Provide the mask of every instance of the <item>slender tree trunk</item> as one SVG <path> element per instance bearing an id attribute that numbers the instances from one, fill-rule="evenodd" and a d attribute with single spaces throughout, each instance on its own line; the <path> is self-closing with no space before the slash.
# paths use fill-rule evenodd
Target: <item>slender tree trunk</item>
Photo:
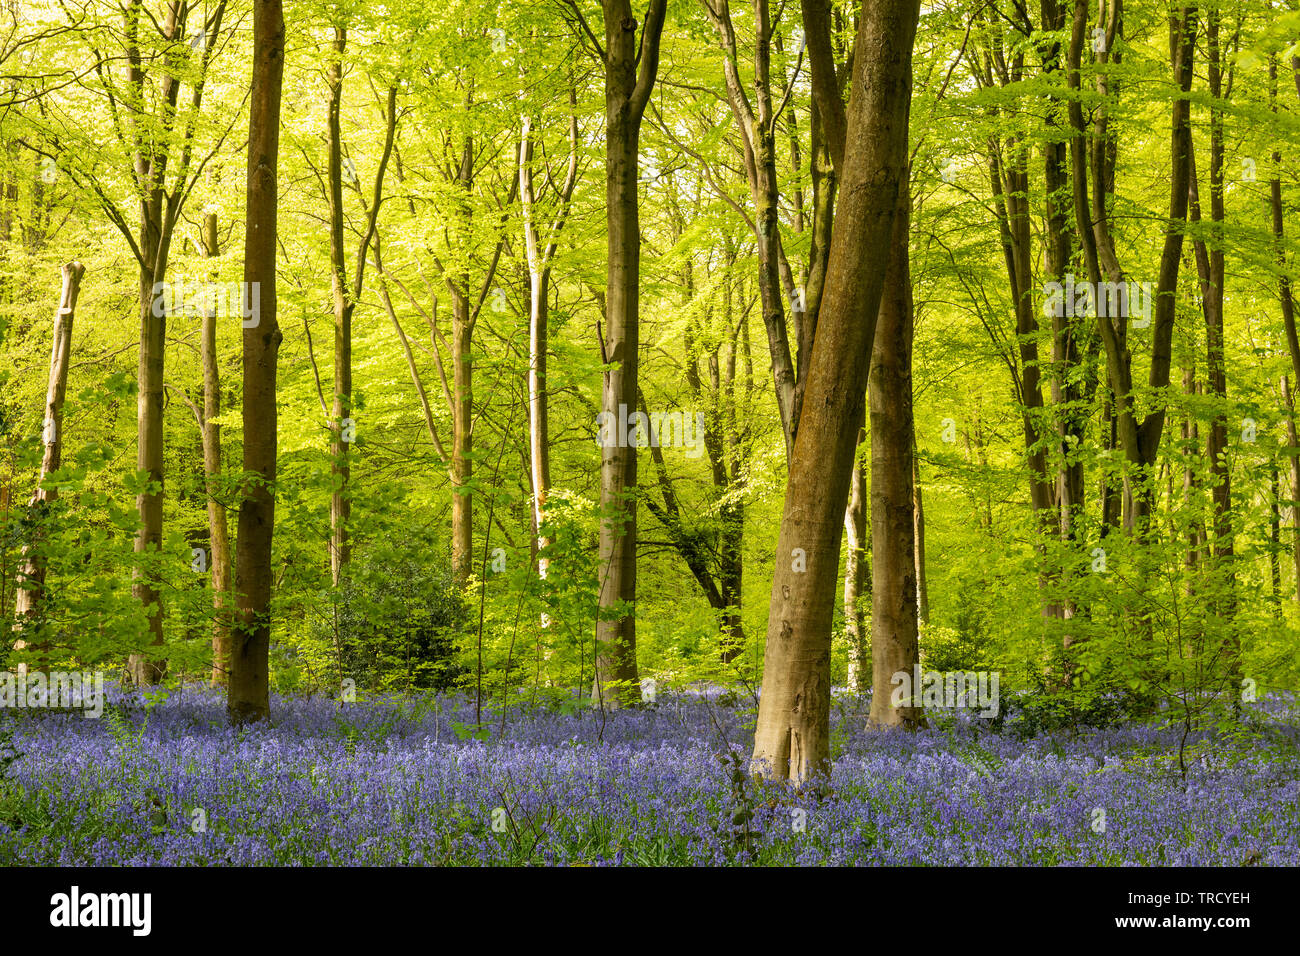
<path id="1" fill-rule="evenodd" d="M 458 291 L 453 293 L 452 326 L 453 372 L 452 498 L 452 553 L 453 575 L 458 585 L 463 587 L 473 574 L 473 499 L 470 487 L 473 477 L 473 417 L 473 367 L 472 344 L 473 327 L 468 299 Z"/>
<path id="2" fill-rule="evenodd" d="M 721 655 L 723 663 L 732 663 L 742 654 L 745 644 L 742 609 L 743 591 L 743 547 L 744 506 L 741 501 L 725 505 L 720 512 L 719 568 L 718 579 L 721 603 L 724 609 L 722 617 L 722 631 L 723 645 Z M 734 475 L 730 487 L 739 483 L 739 475 Z"/>
<path id="3" fill-rule="evenodd" d="M 1060 462 L 1057 473 L 1056 492 L 1061 538 L 1065 541 L 1075 540 L 1076 527 L 1084 506 L 1084 468 L 1075 450 L 1084 440 L 1087 424 L 1087 413 L 1079 409 L 1083 398 L 1083 388 L 1071 371 L 1079 367 L 1081 359 L 1080 337 L 1083 333 L 1078 320 L 1062 311 L 1062 315 L 1053 317 L 1053 371 L 1051 381 L 1052 403 L 1056 407 Z M 1045 207 L 1044 222 L 1047 281 L 1064 282 L 1073 254 L 1074 243 L 1070 232 L 1068 200 L 1062 198 L 1070 186 L 1068 149 L 1065 141 L 1054 138 L 1043 145 L 1044 159 Z M 1041 6 L 1044 30 L 1057 31 L 1063 29 L 1065 9 L 1057 0 L 1042 0 Z M 1053 41 L 1047 48 L 1043 61 L 1045 74 L 1058 74 L 1062 66 L 1060 41 Z M 1054 132 L 1068 124 L 1068 117 L 1063 116 L 1059 98 L 1052 95 L 1049 99 L 1048 128 Z M 1072 609 L 1066 605 L 1063 616 L 1072 617 Z"/>
<path id="4" fill-rule="evenodd" d="M 148 631 L 154 648 L 164 644 L 164 614 L 156 565 L 161 559 L 164 499 L 164 387 L 166 320 L 164 304 L 159 294 L 168 269 L 170 244 L 182 194 L 179 190 L 167 197 L 165 188 L 169 153 L 155 148 L 150 135 L 150 146 L 137 148 L 133 172 L 139 187 L 138 272 L 141 335 L 138 366 L 137 469 L 146 473 L 148 485 L 136 498 L 140 524 L 133 546 L 139 563 L 135 571 L 134 597 L 141 602 L 148 620 Z M 135 686 L 159 683 L 166 674 L 166 661 L 151 660 L 143 649 L 128 656 L 128 676 Z M 145 78 L 135 34 L 140 10 L 136 4 L 127 16 L 130 22 L 128 81 L 136 95 L 143 96 Z M 181 3 L 168 3 L 162 33 L 172 41 L 179 40 L 184 20 Z M 175 75 L 162 78 L 160 95 L 167 111 L 175 111 L 181 82 Z M 201 94 L 201 87 L 196 89 L 196 100 Z"/>
<path id="5" fill-rule="evenodd" d="M 844 510 L 847 503 L 856 438 L 863 423 L 863 404 L 900 190 L 906 195 L 907 136 L 911 88 L 911 55 L 919 7 L 917 0 L 885 0 L 864 7 L 859 24 L 841 186 L 827 275 L 810 362 L 805 397 L 789 471 L 770 605 L 763 682 L 752 763 L 755 772 L 801 783 L 827 767 L 829 756 L 830 642 Z M 882 658 L 881 644 L 874 647 L 876 680 L 893 661 Z M 874 535 L 877 543 L 887 539 L 883 532 Z M 873 570 L 880 560 L 879 549 L 873 557 Z"/>
<path id="6" fill-rule="evenodd" d="M 817 103 L 811 105 L 810 140 L 810 177 L 813 189 L 813 209 L 807 285 L 805 299 L 806 311 L 799 330 L 797 360 L 799 367 L 806 367 L 810 360 L 820 306 L 823 294 L 832 233 L 837 180 L 830 153 L 823 138 Z M 797 383 L 801 404 L 804 379 Z"/>
<path id="7" fill-rule="evenodd" d="M 1171 114 L 1170 201 L 1155 298 L 1152 353 L 1147 386 L 1157 394 L 1169 385 L 1175 314 L 1175 299 L 1188 204 L 1191 149 L 1189 94 L 1197 28 L 1197 9 L 1185 6 L 1169 22 L 1171 67 L 1179 92 L 1174 99 Z M 1132 378 L 1131 357 L 1127 344 L 1127 316 L 1117 323 L 1098 311 L 1097 324 L 1105 350 L 1116 439 L 1125 456 L 1132 501 L 1123 518 L 1126 531 L 1141 539 L 1146 538 L 1155 500 L 1154 474 L 1167 407 L 1160 402 L 1139 422 Z M 1124 280 L 1109 227 L 1106 195 L 1112 191 L 1116 145 L 1107 132 L 1107 117 L 1104 105 L 1095 112 L 1093 140 L 1089 151 L 1080 98 L 1072 95 L 1069 104 L 1076 221 L 1090 281 L 1099 283 L 1103 269 L 1109 282 L 1118 283 Z M 1081 53 L 1086 37 L 1088 6 L 1086 0 L 1075 0 L 1068 57 L 1069 85 L 1074 92 L 1081 89 Z M 1098 58 L 1104 63 L 1120 61 L 1114 41 L 1121 28 L 1121 9 L 1118 2 L 1108 8 L 1105 49 Z M 1109 96 L 1108 72 L 1098 73 L 1098 93 Z M 1089 206 L 1089 170 L 1093 181 Z"/>
<path id="8" fill-rule="evenodd" d="M 613 365 L 603 376 L 602 415 L 613 433 L 622 430 L 620 408 L 630 414 L 638 405 L 640 233 L 637 186 L 639 139 L 643 113 L 658 72 L 659 45 L 667 0 L 652 0 L 640 40 L 629 0 L 602 0 L 605 30 L 607 267 L 605 361 Z M 637 463 L 634 428 L 631 434 L 616 435 L 601 450 L 601 501 L 599 614 L 593 699 L 604 706 L 638 700 L 635 626 L 637 511 Z"/>
<path id="9" fill-rule="evenodd" d="M 351 508 L 350 470 L 351 432 L 344 424 L 352 415 L 352 319 L 356 300 L 349 296 L 345 257 L 341 135 L 340 118 L 343 87 L 343 57 L 346 51 L 347 33 L 345 28 L 335 26 L 332 57 L 327 68 L 328 106 L 328 179 L 330 227 L 331 281 L 334 333 L 334 382 L 330 424 L 331 440 L 330 563 L 332 584 L 336 589 L 340 586 L 350 559 L 348 532 Z"/>
<path id="10" fill-rule="evenodd" d="M 724 73 L 728 100 L 743 148 L 744 164 L 755 212 L 755 231 L 761 311 L 768 338 L 776 400 L 784 434 L 788 459 L 798 421 L 796 370 L 791 357 L 782 290 L 777 159 L 773 126 L 770 72 L 771 26 L 767 0 L 754 0 L 754 78 L 752 103 L 740 77 L 737 41 L 728 0 L 703 4 L 719 35 L 724 54 Z"/>
<path id="11" fill-rule="evenodd" d="M 830 0 L 800 0 L 812 91 L 810 110 L 810 171 L 813 190 L 813 220 L 804 315 L 797 334 L 797 371 L 795 407 L 801 409 L 806 389 L 806 381 L 825 284 L 831 244 L 834 210 L 837 196 L 838 172 L 844 165 L 845 136 L 847 123 L 843 92 L 846 71 L 837 68 L 834 39 L 835 26 Z"/>
<path id="12" fill-rule="evenodd" d="M 1286 420 L 1290 465 L 1292 544 L 1295 601 L 1300 602 L 1300 438 L 1297 434 L 1296 412 L 1290 382 L 1300 382 L 1300 338 L 1297 333 L 1293 295 L 1286 269 L 1287 265 L 1284 243 L 1284 220 L 1280 178 L 1274 176 L 1270 182 L 1270 201 L 1271 225 L 1275 246 L 1275 254 L 1279 267 L 1279 294 L 1285 335 L 1292 368 L 1292 377 L 1282 376 L 1282 393 L 1288 412 Z M 1269 65 L 1270 79 L 1270 105 L 1272 112 L 1277 113 L 1277 56 L 1271 56 Z M 1300 91 L 1300 59 L 1295 59 L 1293 65 L 1298 91 Z M 1281 153 L 1275 150 L 1272 155 L 1273 169 L 1281 169 Z"/>
<path id="13" fill-rule="evenodd" d="M 871 567 L 867 552 L 868 521 L 870 502 L 867 486 L 866 466 L 855 459 L 850 480 L 849 498 L 844 517 L 846 544 L 844 587 L 844 611 L 846 635 L 849 648 L 848 667 L 848 685 L 854 692 L 862 693 L 870 686 L 871 676 L 870 644 L 867 629 L 868 617 L 861 604 L 863 598 L 871 593 Z M 865 441 L 865 429 L 859 431 L 858 444 L 859 448 Z"/>
<path id="14" fill-rule="evenodd" d="M 1082 320 L 1063 309 L 1052 317 L 1052 370 L 1050 374 L 1050 393 L 1054 410 L 1056 470 L 1055 483 L 1056 530 L 1066 547 L 1078 545 L 1078 527 L 1085 508 L 1085 473 L 1078 451 L 1086 440 L 1091 395 L 1078 374 L 1082 361 L 1081 339 L 1086 334 Z M 1046 281 L 1065 283 L 1074 255 L 1074 241 L 1070 231 L 1070 171 L 1068 146 L 1059 133 L 1069 126 L 1068 110 L 1057 95 L 1047 96 L 1047 140 L 1043 145 L 1045 191 L 1043 225 Z M 1063 686 L 1070 687 L 1074 679 L 1074 660 L 1080 635 L 1067 629 L 1061 636 Z M 1053 38 L 1040 46 L 1044 76 L 1055 79 L 1063 68 L 1062 41 Z M 1064 29 L 1066 8 L 1057 0 L 1040 0 L 1043 30 L 1055 32 Z M 1079 611 L 1074 601 L 1061 596 L 1045 607 L 1048 615 L 1071 621 Z M 1055 572 L 1046 582 L 1060 581 L 1060 572 Z"/>
<path id="15" fill-rule="evenodd" d="M 1281 542 L 1280 487 L 1280 476 L 1276 458 L 1270 462 L 1270 540 L 1272 546 L 1269 551 L 1269 559 L 1271 590 L 1271 599 L 1274 606 L 1274 616 L 1281 620 L 1281 564 L 1280 560 Z"/>
<path id="16" fill-rule="evenodd" d="M 1174 101 L 1171 116 L 1170 201 L 1168 218 L 1155 295 L 1152 355 L 1148 384 L 1153 391 L 1169 387 L 1177 287 L 1189 201 L 1192 152 L 1189 93 L 1192 81 L 1197 25 L 1197 7 L 1183 7 L 1180 17 L 1171 23 L 1170 49 L 1172 72 L 1181 93 Z M 1157 459 L 1167 406 L 1162 402 L 1138 424 L 1134 410 L 1130 376 L 1125 376 L 1126 388 L 1117 396 L 1121 403 L 1120 429 L 1130 460 L 1137 467 L 1133 473 L 1134 505 L 1129 530 L 1140 539 L 1147 538 L 1155 505 L 1154 469 Z M 1102 323 L 1109 352 L 1116 347 L 1116 337 L 1107 334 L 1111 325 L 1108 319 Z M 1120 360 L 1112 353 L 1112 365 Z"/>
<path id="17" fill-rule="evenodd" d="M 1233 570 L 1234 540 L 1231 507 L 1231 470 L 1227 455 L 1227 381 L 1224 348 L 1224 284 L 1225 278 L 1223 173 L 1224 153 L 1222 93 L 1223 54 L 1220 43 L 1220 15 L 1218 5 L 1210 6 L 1206 27 L 1208 83 L 1210 95 L 1210 203 L 1211 221 L 1208 241 L 1200 238 L 1193 239 L 1206 333 L 1206 386 L 1215 399 L 1216 411 L 1210 425 L 1206 446 L 1213 511 L 1212 534 L 1208 535 L 1207 557 L 1212 553 L 1215 572 L 1222 576 L 1223 586 L 1213 588 L 1212 608 L 1218 617 L 1229 621 L 1236 613 L 1232 596 L 1235 576 Z M 1189 217 L 1194 224 L 1202 222 L 1194 150 L 1189 160 Z M 1235 638 L 1229 650 L 1234 668 L 1238 665 L 1239 649 Z"/>
<path id="18" fill-rule="evenodd" d="M 155 564 L 161 560 L 164 496 L 164 371 L 166 314 L 154 295 L 155 276 L 163 273 L 151 264 L 141 269 L 140 277 L 141 331 L 138 373 L 138 430 L 137 468 L 145 473 L 148 487 L 136 496 L 140 525 L 135 541 L 135 551 L 141 563 L 136 572 L 133 594 L 142 604 L 148 617 L 148 630 L 154 647 L 164 645 L 163 610 Z M 150 658 L 144 651 L 137 651 L 129 656 L 128 673 L 132 684 L 142 686 L 161 682 L 166 672 L 165 662 Z M 140 239 L 142 248 L 158 248 L 159 239 L 156 221 L 151 216 L 144 219 Z"/>
<path id="19" fill-rule="evenodd" d="M 1201 566 L 1202 524 L 1194 515 L 1196 492 L 1199 482 L 1195 462 L 1190 453 L 1199 446 L 1199 429 L 1196 421 L 1190 414 L 1183 419 L 1182 436 L 1185 452 L 1189 457 L 1184 473 L 1184 501 L 1189 511 L 1185 565 L 1189 572 Z M 1201 392 L 1195 377 L 1195 371 L 1191 366 L 1184 368 L 1183 383 L 1184 394 L 1193 398 Z"/>
<path id="20" fill-rule="evenodd" d="M 1112 530 L 1118 530 L 1122 523 L 1123 501 L 1123 482 L 1116 474 L 1103 474 L 1099 495 L 1101 502 L 1101 519 L 1100 536 L 1103 537 Z M 1119 443 L 1118 424 L 1114 411 L 1114 394 L 1107 388 L 1104 394 L 1102 420 L 1102 434 L 1105 452 L 1123 455 L 1123 450 Z"/>
<path id="21" fill-rule="evenodd" d="M 915 453 L 915 445 L 913 437 L 912 472 L 914 502 L 913 513 L 915 565 L 917 592 L 918 621 L 921 626 L 929 623 L 930 618 L 925 541 L 925 514 L 919 472 L 919 463 Z"/>
<path id="22" fill-rule="evenodd" d="M 1290 509 L 1292 537 L 1292 561 L 1294 573 L 1294 599 L 1300 603 L 1300 450 L 1290 452 L 1288 456 L 1290 463 L 1290 490 L 1291 504 Z M 1300 435 L 1297 434 L 1296 415 L 1293 396 L 1290 390 L 1287 376 L 1282 376 L 1282 391 L 1287 410 L 1286 423 L 1288 447 L 1292 449 L 1300 449 Z"/>
<path id="23" fill-rule="evenodd" d="M 238 616 L 230 653 L 229 719 L 236 724 L 265 719 L 269 713 L 269 650 L 277 439 L 276 383 L 278 350 L 282 337 L 276 319 L 276 291 L 277 173 L 285 31 L 281 0 L 254 0 L 254 61 L 250 100 L 244 281 L 244 299 L 259 308 L 255 326 L 247 319 L 243 333 L 243 468 L 247 476 L 238 521 L 236 564 Z"/>
<path id="24" fill-rule="evenodd" d="M 201 431 L 210 545 L 210 578 L 213 594 L 212 657 L 211 686 L 222 686 L 226 683 L 229 667 L 231 578 L 231 559 L 226 510 L 219 481 L 222 468 L 220 427 L 221 399 L 216 334 L 216 309 L 204 311 L 201 332 L 201 359 L 203 371 L 203 415 Z M 217 256 L 217 218 L 215 212 L 207 212 L 204 218 L 205 251 L 209 258 Z"/>
<path id="25" fill-rule="evenodd" d="M 28 506 L 32 521 L 32 540 L 24 546 L 20 562 L 15 608 L 15 629 L 19 634 L 28 629 L 27 637 L 33 638 L 35 648 L 43 657 L 49 647 L 40 635 L 47 564 L 41 549 L 41 529 L 58 494 L 57 487 L 45 487 L 46 479 L 60 467 L 63 437 L 62 426 L 74 317 L 84 266 L 76 260 L 62 265 L 62 285 L 53 330 L 50 367 L 43 421 L 43 437 L 44 451 L 36 490 Z M 15 650 L 23 650 L 33 642 L 21 638 L 15 644 Z M 38 666 L 43 669 L 46 663 L 43 659 Z"/>
<path id="26" fill-rule="evenodd" d="M 533 518 L 539 553 L 552 545 L 551 537 L 543 530 L 544 515 L 551 483 L 550 473 L 549 420 L 546 386 L 548 345 L 548 311 L 547 298 L 549 282 L 549 270 L 530 270 L 530 363 L 528 383 L 530 432 L 530 462 L 533 499 Z M 539 577 L 545 579 L 548 571 L 549 557 L 540 553 L 537 560 Z"/>
<path id="27" fill-rule="evenodd" d="M 550 535 L 544 531 L 544 514 L 551 484 L 547 367 L 549 350 L 548 303 L 551 270 L 559 234 L 567 218 L 568 208 L 577 179 L 578 159 L 578 133 L 575 88 L 570 84 L 569 157 L 566 179 L 557 190 L 559 205 L 555 220 L 544 238 L 538 227 L 539 208 L 534 186 L 532 127 L 531 117 L 524 117 L 521 139 L 519 180 L 521 208 L 523 214 L 526 259 L 529 276 L 529 373 L 528 377 L 529 457 L 535 550 L 543 553 L 552 543 Z M 547 577 L 549 558 L 540 552 L 536 558 L 539 577 Z M 549 623 L 543 614 L 543 627 Z"/>

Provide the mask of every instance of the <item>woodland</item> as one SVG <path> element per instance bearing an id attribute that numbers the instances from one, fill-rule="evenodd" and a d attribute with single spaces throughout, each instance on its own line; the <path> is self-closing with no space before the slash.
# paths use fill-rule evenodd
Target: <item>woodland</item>
<path id="1" fill-rule="evenodd" d="M 1300 10 L 1289 0 L 1037 0 L 441 0 L 0 0 L 0 863 L 193 864 L 1300 864 L 1300 349 L 1293 278 L 1300 273 Z M 43 696 L 66 673 L 99 675 L 99 718 Z"/>

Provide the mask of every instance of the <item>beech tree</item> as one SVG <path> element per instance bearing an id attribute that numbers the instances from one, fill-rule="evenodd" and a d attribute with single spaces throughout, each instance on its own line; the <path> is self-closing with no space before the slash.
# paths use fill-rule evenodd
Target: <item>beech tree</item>
<path id="1" fill-rule="evenodd" d="M 600 412 L 621 431 L 620 409 L 626 413 L 638 407 L 640 260 L 641 247 L 638 192 L 640 131 L 644 112 L 656 79 L 667 0 L 651 0 L 640 33 L 629 0 L 603 0 L 604 47 L 598 42 L 576 5 L 572 7 L 604 67 L 606 94 L 606 177 L 607 239 L 606 322 L 602 345 L 602 360 L 606 365 Z M 636 653 L 636 522 L 637 454 L 634 431 L 632 441 L 627 434 L 617 435 L 601 449 L 600 613 L 597 628 L 596 673 L 592 697 L 603 705 L 638 700 Z"/>
<path id="2" fill-rule="evenodd" d="M 846 0 L 610 3 L 391 5 L 379 16 L 318 3 L 290 11 L 278 155 L 274 242 L 268 241 L 267 74 L 259 81 L 252 210 L 222 174 L 248 164 L 241 125 L 250 102 L 248 2 L 204 7 L 132 0 L 121 8 L 20 4 L 0 12 L 0 617 L 12 643 L 27 560 L 44 561 L 39 617 L 59 654 L 151 681 L 243 672 L 230 697 L 235 720 L 264 713 L 262 690 L 473 689 L 479 707 L 635 702 L 637 680 L 722 683 L 756 692 L 755 769 L 803 781 L 822 763 L 831 684 L 873 689 L 863 724 L 916 726 L 923 714 L 892 705 L 898 669 L 993 670 L 1072 715 L 1099 696 L 1185 704 L 1190 689 L 1283 672 L 1300 612 L 1299 447 L 1293 395 L 1300 374 L 1289 156 L 1298 152 L 1294 13 L 1210 5 L 957 2 L 915 16 L 925 41 L 906 62 L 908 7 L 859 8 Z M 72 258 L 86 265 L 72 350 L 54 519 L 38 523 L 24 504 L 41 490 L 50 286 Z M 165 308 L 166 291 L 193 277 L 231 287 L 256 276 L 237 346 L 231 308 Z M 1155 292 L 1098 314 L 1133 282 Z"/>
<path id="3" fill-rule="evenodd" d="M 250 106 L 244 257 L 244 294 L 247 302 L 256 304 L 256 324 L 243 323 L 243 460 L 245 481 L 238 522 L 236 560 L 237 617 L 231 643 L 228 712 L 232 724 L 263 720 L 269 714 L 269 651 L 271 631 L 272 552 L 275 524 L 275 486 L 277 471 L 277 358 L 282 338 L 276 312 L 276 257 L 280 115 L 284 59 L 285 29 L 281 0 L 254 0 L 253 43 L 254 52 Z"/>
<path id="4" fill-rule="evenodd" d="M 900 187 L 905 187 L 913 41 L 920 7 L 909 0 L 893 0 L 863 10 L 857 35 L 844 153 L 825 289 L 819 311 L 803 408 L 790 466 L 772 590 L 761 699 L 752 758 L 756 771 L 800 783 L 825 769 L 829 754 L 830 635 L 842 524 L 857 433 L 863 418 L 864 397 Z"/>
<path id="5" fill-rule="evenodd" d="M 138 313 L 140 320 L 137 467 L 147 478 L 136 499 L 141 524 L 135 541 L 139 563 L 134 594 L 144 607 L 152 646 L 164 645 L 163 612 L 157 564 L 163 536 L 164 466 L 164 389 L 166 338 L 165 286 L 176 227 L 200 169 L 225 138 L 222 133 L 206 155 L 195 148 L 203 144 L 197 136 L 207 78 L 219 41 L 227 4 L 222 0 L 198 23 L 189 22 L 194 6 L 177 0 L 166 3 L 161 21 L 145 8 L 144 0 L 132 0 L 121 8 L 121 30 L 90 30 L 84 36 L 97 82 L 92 102 L 109 113 L 118 159 L 125 166 L 135 211 L 114 196 L 115 182 L 90 156 L 71 155 L 63 159 L 69 176 L 78 187 L 94 197 L 101 210 L 126 241 L 138 267 Z M 129 659 L 129 677 L 138 685 L 156 683 L 166 672 L 165 662 L 138 651 Z M 96 135 L 87 129 L 79 136 L 93 143 Z M 182 103 L 181 92 L 188 82 L 189 103 Z"/>

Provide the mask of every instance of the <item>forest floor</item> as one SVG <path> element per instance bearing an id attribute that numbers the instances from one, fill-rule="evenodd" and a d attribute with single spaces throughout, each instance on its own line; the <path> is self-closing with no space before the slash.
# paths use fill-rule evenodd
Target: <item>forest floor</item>
<path id="1" fill-rule="evenodd" d="M 391 695 L 348 705 L 322 698 L 273 697 L 270 722 L 240 731 L 226 727 L 223 694 L 189 687 L 158 700 L 113 690 L 103 716 L 16 710 L 0 711 L 0 865 L 163 865 L 572 864 L 1299 865 L 1300 861 L 1300 708 L 1293 698 L 1269 697 L 1228 725 L 1185 732 L 1174 720 L 1030 733 L 1012 716 L 1000 722 L 944 714 L 919 732 L 865 730 L 866 699 L 843 695 L 833 705 L 832 774 L 802 791 L 756 782 L 745 773 L 756 710 L 748 696 L 661 692 L 655 705 L 607 713 L 574 707 L 495 710 L 476 729 L 473 700 Z"/>

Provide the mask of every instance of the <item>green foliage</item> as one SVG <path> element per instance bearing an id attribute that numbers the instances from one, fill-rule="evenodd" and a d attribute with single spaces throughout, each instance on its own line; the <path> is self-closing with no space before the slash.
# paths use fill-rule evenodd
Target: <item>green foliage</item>
<path id="1" fill-rule="evenodd" d="M 595 420 L 602 393 L 605 276 L 604 89 L 562 4 L 303 4 L 289 9 L 280 199 L 278 445 L 271 672 L 280 691 L 460 689 L 486 700 L 576 710 L 591 688 L 600 587 Z M 1300 120 L 1285 82 L 1273 103 L 1268 58 L 1290 62 L 1298 13 L 1250 8 L 1222 12 L 1234 35 L 1232 99 L 1210 101 L 1201 44 L 1192 101 L 1202 201 L 1209 210 L 1209 107 L 1223 112 L 1225 230 L 1189 222 L 1170 359 L 1202 386 L 1149 389 L 1150 328 L 1129 327 L 1137 414 L 1163 413 L 1155 524 L 1140 542 L 1101 520 L 1100 491 L 1142 481 L 1110 436 L 1106 361 L 1092 321 L 1072 324 L 1083 346 L 1077 363 L 1061 362 L 1052 323 L 1042 320 L 1043 148 L 1061 139 L 1069 71 L 1041 69 L 1040 31 L 956 3 L 923 12 L 912 102 L 915 441 L 925 499 L 931 620 L 919 637 L 927 669 L 1000 671 L 1004 693 L 1027 691 L 1020 720 L 1035 727 L 1101 724 L 1208 695 L 1228 706 L 1247 678 L 1263 691 L 1300 685 L 1287 424 L 1292 415 L 1277 383 L 1292 371 L 1278 296 L 1284 276 L 1295 288 L 1294 167 Z M 0 512 L 0 653 L 15 643 L 11 601 L 24 553 L 47 564 L 47 595 L 23 634 L 50 662 L 117 669 L 134 651 L 165 659 L 173 676 L 209 672 L 213 585 L 189 563 L 206 541 L 210 492 L 237 538 L 244 438 L 239 325 L 223 318 L 216 328 L 223 450 L 219 475 L 205 477 L 192 403 L 202 404 L 197 319 L 181 311 L 169 320 L 164 405 L 164 539 L 158 552 L 137 553 L 136 495 L 148 485 L 136 466 L 139 270 L 124 232 L 135 236 L 134 141 L 112 122 L 122 79 L 81 65 L 121 41 L 113 20 L 91 9 L 79 29 L 0 41 L 6 89 L 32 107 L 7 110 L 0 158 L 0 468 L 5 496 Z M 642 130 L 641 388 L 648 408 L 702 413 L 717 445 L 698 460 L 668 449 L 661 471 L 645 449 L 639 458 L 637 648 L 641 673 L 671 683 L 754 683 L 760 679 L 787 454 L 771 392 L 750 187 L 734 158 L 745 153 L 726 105 L 716 30 L 698 4 L 672 2 L 662 54 L 664 76 Z M 1106 196 L 1118 260 L 1135 281 L 1154 279 L 1164 238 L 1170 75 L 1163 8 L 1141 2 L 1126 10 L 1120 63 L 1084 51 L 1079 97 L 1089 117 L 1104 107 L 1118 165 Z M 187 185 L 167 275 L 242 278 L 243 154 L 249 35 L 232 7 L 197 112 L 185 94 L 170 125 L 160 121 L 161 71 L 150 72 L 139 119 L 152 145 L 208 158 Z M 333 319 L 321 132 L 327 121 L 322 72 L 335 26 L 348 26 L 342 146 L 356 176 L 342 191 L 349 278 L 374 199 L 388 87 L 398 90 L 397 146 L 376 224 L 383 270 L 372 252 L 353 320 L 352 563 L 336 588 L 328 566 Z M 535 222 L 566 214 L 548 280 L 551 485 L 542 528 L 533 528 L 527 406 L 528 275 L 517 177 L 522 114 L 528 113 L 537 163 Z M 452 287 L 477 307 L 472 342 L 473 579 L 449 579 Z M 86 263 L 64 413 L 62 465 L 45 483 L 60 495 L 48 509 L 27 509 L 40 466 L 50 323 L 60 264 L 75 255 Z M 794 285 L 808 284 L 812 190 L 806 58 L 778 122 L 779 235 Z M 1029 290 L 1038 323 L 1019 329 L 988 173 L 1023 162 L 1029 174 L 1023 200 L 1034 229 Z M 1207 392 L 1205 320 L 1192 241 L 1226 254 L 1226 398 Z M 1085 500 L 1065 539 L 1030 512 L 1027 452 L 1040 452 L 1051 478 L 1066 464 L 1085 467 Z M 737 528 L 743 646 L 723 664 L 723 621 L 682 556 L 692 548 L 715 577 Z M 1204 438 L 1217 421 L 1227 430 L 1233 554 L 1214 539 L 1214 482 Z M 776 93 L 798 64 L 798 5 L 786 5 L 774 21 Z M 144 573 L 163 581 L 164 646 L 156 649 L 132 583 Z M 1026 63 L 1013 79 L 969 75 L 995 48 Z M 578 179 L 569 203 L 556 197 L 574 117 Z M 193 230 L 200 209 L 217 213 L 220 248 L 209 258 Z M 1284 236 L 1274 237 L 1264 201 L 1275 176 L 1284 198 Z M 831 674 L 848 678 L 839 601 Z M 1036 365 L 1045 406 L 1032 407 L 1021 390 Z M 752 9 L 732 5 L 738 37 L 753 37 Z M 738 78 L 751 89 L 754 63 L 743 39 Z M 144 53 L 152 64 L 168 47 L 150 27 Z M 851 48 L 854 17 L 842 16 L 835 39 Z M 475 178 L 461 181 L 458 158 L 468 142 Z M 174 71 L 190 84 L 199 63 L 181 56 Z M 31 649 L 0 663 L 32 662 Z"/>

